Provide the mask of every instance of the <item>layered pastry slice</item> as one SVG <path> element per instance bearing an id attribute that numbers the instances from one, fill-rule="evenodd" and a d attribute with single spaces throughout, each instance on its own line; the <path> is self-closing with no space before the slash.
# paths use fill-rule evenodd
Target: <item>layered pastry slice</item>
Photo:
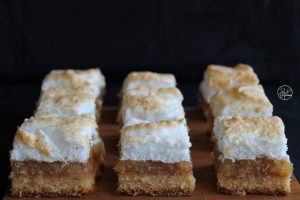
<path id="1" fill-rule="evenodd" d="M 99 96 L 103 95 L 105 87 L 105 78 L 98 67 L 93 69 L 79 70 L 74 70 L 70 69 L 66 70 L 53 70 L 48 74 L 46 76 L 43 81 L 42 86 L 42 90 L 46 90 L 52 88 L 67 88 L 76 86 L 80 86 L 84 84 L 88 84 L 91 89 L 92 89 L 95 96 Z"/>
<path id="2" fill-rule="evenodd" d="M 37 105 L 36 115 L 40 115 L 40 114 L 44 115 L 65 116 L 71 115 L 80 116 L 86 116 L 94 118 L 96 117 L 98 123 L 100 123 L 100 117 L 102 106 L 102 99 L 94 94 L 93 90 L 88 83 L 83 83 L 79 85 L 73 85 L 65 88 L 63 87 L 57 87 L 46 89 L 41 92 L 40 98 Z M 61 110 L 57 107 L 63 107 Z"/>
<path id="3" fill-rule="evenodd" d="M 226 117 L 237 116 L 243 117 L 266 116 L 272 116 L 273 110 L 273 106 L 267 97 L 262 86 L 260 85 L 253 85 L 249 86 L 243 86 L 235 88 L 216 94 L 212 97 L 210 101 L 210 105 L 213 117 Z"/>
<path id="4" fill-rule="evenodd" d="M 123 123 L 123 125 L 130 125 L 142 122 L 152 122 L 162 120 L 168 120 L 183 119 L 185 116 L 184 110 L 182 106 L 183 97 L 180 91 L 176 88 L 150 88 L 138 87 L 140 88 L 130 89 L 123 93 L 122 102 L 119 111 L 118 121 Z"/>
<path id="5" fill-rule="evenodd" d="M 210 101 L 211 119 L 212 120 L 218 117 L 221 118 L 228 118 L 234 116 L 246 117 L 265 116 L 272 116 L 273 110 L 273 106 L 265 94 L 263 87 L 260 85 L 252 85 L 248 86 L 242 86 L 230 89 L 225 91 L 221 93 L 218 93 L 213 96 Z M 213 123 L 209 123 L 210 129 L 211 131 L 212 129 Z M 208 133 L 210 133 L 212 137 L 212 142 L 214 140 L 212 131 Z"/>
<path id="6" fill-rule="evenodd" d="M 46 76 L 43 81 L 42 86 L 42 97 L 45 96 L 49 97 L 65 95 L 72 94 L 86 94 L 92 92 L 96 99 L 96 109 L 99 111 L 102 107 L 102 101 L 105 91 L 105 78 L 98 67 L 93 69 L 79 70 L 67 69 L 69 70 L 53 70 L 48 74 Z M 97 119 L 100 119 L 100 112 L 97 112 Z"/>
<path id="7" fill-rule="evenodd" d="M 103 163 L 104 147 L 103 143 L 98 134 L 96 121 L 91 119 L 82 117 L 33 117 L 25 120 L 23 124 L 19 127 L 14 138 L 13 149 L 10 156 L 12 170 L 11 175 L 11 191 L 12 196 L 20 197 L 31 196 L 78 196 L 95 190 L 95 179 L 98 172 L 99 166 Z"/>
<path id="8" fill-rule="evenodd" d="M 244 118 L 236 117 L 220 120 L 215 120 L 214 131 L 217 143 L 214 150 L 214 161 L 217 177 L 217 185 L 220 192 L 233 195 L 244 195 L 249 193 L 262 194 L 285 194 L 290 193 L 290 183 L 293 167 L 287 154 L 287 140 L 284 131 L 284 125 L 282 121 L 279 117 L 274 116 L 272 117 L 260 117 Z"/>
<path id="9" fill-rule="evenodd" d="M 139 97 L 148 96 L 154 96 L 152 95 L 162 96 L 170 98 L 179 98 L 177 97 L 183 98 L 182 94 L 178 88 L 174 87 L 157 88 L 141 87 L 134 87 L 136 88 L 128 89 L 125 92 L 124 90 L 123 96 L 135 96 Z"/>
<path id="10" fill-rule="evenodd" d="M 244 64 L 238 64 L 233 67 L 229 67 L 217 65 L 208 65 L 208 66 L 204 74 L 204 78 L 199 87 L 200 92 L 205 102 L 209 103 L 212 96 L 217 93 L 236 87 L 248 85 L 258 85 L 259 81 L 251 66 Z"/>
<path id="11" fill-rule="evenodd" d="M 37 107 L 35 114 L 35 116 L 52 117 L 75 116 L 90 117 L 88 118 L 96 119 L 96 114 L 101 112 L 96 110 L 96 97 L 92 94 L 87 94 L 89 93 L 83 94 L 66 94 L 62 93 L 59 95 L 52 96 L 50 97 L 42 96 L 39 101 Z M 49 91 L 48 94 L 50 93 Z"/>
<path id="12" fill-rule="evenodd" d="M 128 75 L 125 79 L 123 85 L 122 91 L 123 91 L 137 87 L 159 88 L 174 87 L 176 86 L 176 80 L 173 74 L 168 74 L 158 73 L 145 71 L 143 72 L 133 72 L 129 74 Z"/>
<path id="13" fill-rule="evenodd" d="M 189 195 L 193 192 L 195 185 L 195 179 L 193 175 L 190 151 L 191 144 L 189 140 L 188 131 L 185 120 L 174 120 L 170 121 L 164 121 L 148 123 L 142 123 L 130 126 L 123 127 L 121 131 L 120 148 L 120 159 L 118 163 L 114 168 L 117 173 L 118 179 L 118 186 L 117 190 L 119 193 L 123 193 L 131 195 L 143 195 L 162 196 L 160 195 L 172 196 Z"/>
<path id="14" fill-rule="evenodd" d="M 48 88 L 50 89 L 45 89 L 41 91 L 40 99 L 46 99 L 58 97 L 65 95 L 74 95 L 83 94 L 90 95 L 94 95 L 95 99 L 97 97 L 93 90 L 88 83 L 82 83 L 78 84 L 72 85 L 68 87 L 64 87 L 57 85 L 56 87 Z"/>
<path id="15" fill-rule="evenodd" d="M 207 119 L 209 124 L 211 125 L 213 124 L 212 120 L 212 116 L 209 103 L 212 96 L 218 93 L 221 93 L 229 89 L 242 86 L 255 85 L 259 83 L 257 76 L 253 70 L 251 66 L 244 64 L 238 64 L 233 67 L 222 66 L 218 65 L 209 65 L 204 73 L 204 77 L 203 81 L 199 84 L 199 99 L 200 107 L 202 108 L 204 115 Z"/>

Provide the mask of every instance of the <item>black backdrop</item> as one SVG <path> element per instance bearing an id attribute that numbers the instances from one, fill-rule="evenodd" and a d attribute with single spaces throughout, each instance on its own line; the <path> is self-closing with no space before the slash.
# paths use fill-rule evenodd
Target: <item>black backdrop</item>
<path id="1" fill-rule="evenodd" d="M 209 63 L 231 64 L 242 62 L 253 64 L 262 81 L 269 82 L 287 80 L 300 81 L 300 38 L 300 1 L 263 0 L 217 1 L 212 0 L 202 1 L 195 0 L 183 2 L 179 0 L 123 1 L 85 1 L 75 0 L 71 1 L 61 0 L 36 1 L 32 0 L 2 0 L 0 10 L 1 19 L 0 23 L 1 65 L 1 71 L 0 80 L 22 80 L 39 81 L 43 75 L 52 67 L 79 67 L 95 65 L 100 65 L 110 81 L 120 81 L 129 70 L 145 68 L 162 71 L 169 71 L 175 73 L 180 80 L 198 81 L 205 65 Z"/>
<path id="2" fill-rule="evenodd" d="M 100 66 L 108 80 L 108 92 L 105 105 L 115 105 L 117 101 L 115 94 L 119 87 L 122 80 L 129 71 L 136 70 L 151 70 L 161 72 L 170 72 L 175 74 L 186 98 L 185 105 L 196 105 L 195 94 L 205 66 L 210 63 L 230 65 L 241 62 L 252 64 L 275 107 L 275 113 L 281 116 L 286 122 L 290 153 L 293 161 L 298 169 L 295 174 L 300 174 L 299 170 L 298 145 L 300 141 L 297 131 L 299 106 L 300 61 L 300 1 L 260 0 L 242 0 L 238 1 L 226 0 L 219 1 L 211 0 L 201 1 L 197 0 L 183 1 L 176 0 L 126 1 L 114 1 L 46 0 L 42 1 L 34 0 L 0 0 L 0 83 L 1 101 L 0 105 L 1 137 L 1 161 L 6 169 L 1 174 L 1 184 L 6 183 L 9 170 L 8 151 L 11 147 L 12 138 L 16 128 L 24 118 L 31 115 L 38 97 L 40 81 L 49 70 L 55 68 L 84 68 L 96 66 Z M 276 88 L 282 84 L 288 84 L 293 87 L 295 95 L 289 102 L 281 102 L 276 96 Z M 1 193 L 7 185 L 1 186 Z"/>

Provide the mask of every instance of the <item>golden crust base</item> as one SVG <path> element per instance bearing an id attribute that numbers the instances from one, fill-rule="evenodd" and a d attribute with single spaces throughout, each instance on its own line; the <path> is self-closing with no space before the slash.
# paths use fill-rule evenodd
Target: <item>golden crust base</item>
<path id="1" fill-rule="evenodd" d="M 194 190 L 195 184 L 195 179 L 191 173 L 188 173 L 184 175 L 160 175 L 156 174 L 148 175 L 136 175 L 131 173 L 127 175 L 126 174 L 118 175 L 118 185 L 117 192 L 119 193 L 126 194 L 134 196 L 139 195 L 162 196 L 182 196 L 191 195 Z"/>
<path id="2" fill-rule="evenodd" d="M 84 194 L 94 191 L 95 187 L 95 171 L 88 173 L 83 176 L 71 177 L 73 178 L 67 177 L 46 177 L 42 175 L 37 175 L 29 177 L 14 177 L 12 183 L 11 195 L 14 197 L 37 197 L 41 196 L 46 197 L 56 197 L 60 196 L 71 197 L 78 197 Z"/>
<path id="3" fill-rule="evenodd" d="M 218 181 L 217 186 L 218 188 L 218 192 L 225 194 L 232 195 L 237 195 L 242 196 L 248 194 L 258 194 L 281 195 L 286 195 L 290 193 L 290 187 L 289 185 L 290 179 L 286 177 L 285 178 L 279 177 L 247 177 L 246 181 L 245 178 L 228 178 L 220 176 L 218 176 Z"/>
<path id="4" fill-rule="evenodd" d="M 118 185 L 117 192 L 134 196 L 139 195 L 162 196 L 177 196 L 190 195 L 194 190 L 195 184 L 195 180 L 192 169 L 192 164 L 188 162 L 170 163 L 165 163 L 157 161 L 135 161 L 127 160 L 125 161 L 119 161 L 119 162 L 114 169 L 117 173 L 118 177 Z"/>
<path id="5" fill-rule="evenodd" d="M 290 187 L 290 180 L 293 170 L 293 165 L 289 162 L 282 160 L 276 160 L 265 158 L 258 158 L 255 160 L 236 160 L 234 163 L 232 160 L 226 159 L 223 162 L 217 159 L 220 154 L 218 151 L 214 150 L 214 165 L 216 170 L 218 191 L 225 194 L 236 195 L 259 194 L 285 195 L 291 192 Z"/>

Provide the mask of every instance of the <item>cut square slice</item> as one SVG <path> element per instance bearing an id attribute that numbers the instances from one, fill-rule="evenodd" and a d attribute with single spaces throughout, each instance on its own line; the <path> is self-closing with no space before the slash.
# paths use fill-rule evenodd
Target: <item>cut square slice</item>
<path id="1" fill-rule="evenodd" d="M 133 88 L 138 87 L 158 88 L 172 87 L 176 87 L 176 80 L 174 75 L 172 74 L 155 73 L 155 72 L 142 71 L 140 72 L 131 72 L 125 79 L 123 85 L 122 91 Z"/>
<path id="2" fill-rule="evenodd" d="M 80 94 L 81 93 L 74 95 L 75 94 L 63 95 L 57 95 L 53 97 L 49 98 L 42 98 L 39 100 L 35 114 L 36 116 L 49 117 L 54 117 L 75 116 L 88 117 L 94 119 L 95 119 L 97 111 L 96 107 L 96 99 L 94 95 L 92 94 Z"/>
<path id="3" fill-rule="evenodd" d="M 48 74 L 46 76 L 43 81 L 42 86 L 42 90 L 46 90 L 52 88 L 67 88 L 72 87 L 81 86 L 84 84 L 88 84 L 91 89 L 93 90 L 93 94 L 98 97 L 103 95 L 105 86 L 106 85 L 105 80 L 105 78 L 98 67 L 93 69 L 81 70 L 75 70 L 71 69 L 65 70 L 53 70 Z"/>
<path id="4" fill-rule="evenodd" d="M 217 93 L 222 92 L 235 87 L 251 85 L 258 85 L 259 81 L 251 66 L 243 64 L 238 64 L 233 67 L 229 67 L 217 65 L 209 65 L 206 70 L 204 74 L 204 78 L 199 86 L 199 90 L 203 97 L 206 102 L 209 103 L 212 96 Z"/>
<path id="5" fill-rule="evenodd" d="M 212 97 L 209 105 L 212 111 L 213 117 L 219 117 L 223 118 L 235 116 L 245 117 L 266 116 L 272 116 L 273 110 L 273 106 L 265 94 L 263 87 L 260 85 L 253 85 L 249 86 L 244 86 L 233 88 L 222 93 L 218 93 Z"/>
<path id="6" fill-rule="evenodd" d="M 105 151 L 103 143 L 99 136 L 97 129 L 97 125 L 95 121 L 88 118 L 70 117 L 62 117 L 58 118 L 52 117 L 34 117 L 25 120 L 23 124 L 19 127 L 15 136 L 10 158 L 12 169 L 11 175 L 12 183 L 12 195 L 20 197 L 25 196 L 78 196 L 93 191 L 95 187 L 95 179 L 103 162 Z"/>
<path id="7" fill-rule="evenodd" d="M 184 110 L 182 105 L 183 97 L 180 91 L 176 88 L 165 88 L 157 89 L 139 88 L 137 89 L 131 89 L 125 92 L 123 97 L 121 106 L 119 112 L 118 121 L 123 123 L 125 125 L 130 125 L 141 122 L 153 122 L 163 120 L 169 120 L 182 119 L 185 115 Z"/>
<path id="8" fill-rule="evenodd" d="M 244 195 L 248 193 L 269 194 L 285 194 L 290 193 L 290 181 L 293 170 L 293 166 L 287 154 L 287 140 L 285 136 L 283 123 L 280 117 L 260 117 L 246 118 L 234 117 L 217 121 L 214 128 L 214 133 L 216 140 L 216 144 L 214 148 L 215 166 L 217 178 L 217 185 L 220 192 L 228 194 L 239 195 Z"/>
<path id="9" fill-rule="evenodd" d="M 195 179 L 193 175 L 192 166 L 189 149 L 191 145 L 188 134 L 188 130 L 186 126 L 185 120 L 175 120 L 171 121 L 163 121 L 151 123 L 142 123 L 130 126 L 123 127 L 121 132 L 120 147 L 120 160 L 115 168 L 118 176 L 118 192 L 133 195 L 172 196 L 189 195 L 193 192 L 195 185 Z"/>

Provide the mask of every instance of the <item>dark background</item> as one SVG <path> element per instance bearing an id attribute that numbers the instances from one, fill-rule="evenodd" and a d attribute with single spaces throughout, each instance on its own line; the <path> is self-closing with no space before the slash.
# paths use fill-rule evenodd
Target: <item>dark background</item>
<path id="1" fill-rule="evenodd" d="M 41 80 L 49 70 L 56 68 L 77 68 L 100 67 L 107 79 L 108 84 L 105 99 L 105 105 L 116 105 L 118 101 L 116 95 L 126 74 L 133 70 L 148 70 L 173 73 L 176 75 L 179 87 L 185 95 L 184 106 L 197 106 L 196 98 L 197 86 L 201 79 L 206 65 L 211 63 L 227 65 L 233 65 L 240 62 L 252 65 L 274 106 L 274 114 L 283 118 L 286 126 L 286 131 L 291 159 L 294 164 L 296 177 L 300 178 L 300 163 L 299 152 L 300 137 L 298 131 L 299 124 L 300 102 L 300 1 L 261 0 L 219 1 L 210 0 L 204 1 L 195 0 L 185 1 L 176 0 L 126 1 L 116 1 L 46 0 L 42 1 L 24 0 L 0 0 L 0 121 L 1 170 L 1 194 L 7 189 L 9 170 L 9 151 L 16 128 L 25 118 L 31 116 L 39 95 Z M 284 84 L 288 84 L 294 89 L 294 97 L 288 101 L 281 101 L 276 94 L 277 88 Z"/>

